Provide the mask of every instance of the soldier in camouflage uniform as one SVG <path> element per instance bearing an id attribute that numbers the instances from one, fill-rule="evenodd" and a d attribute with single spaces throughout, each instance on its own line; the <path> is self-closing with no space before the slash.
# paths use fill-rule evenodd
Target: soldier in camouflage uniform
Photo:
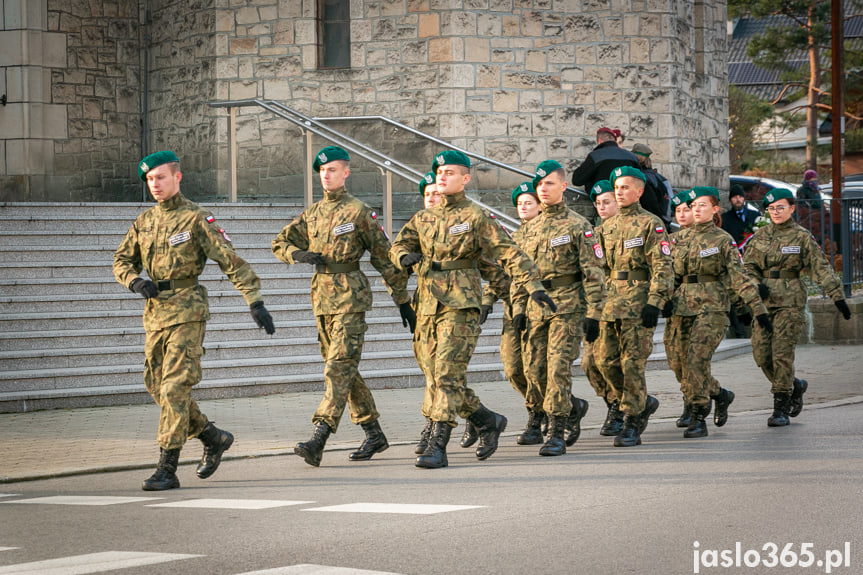
<path id="1" fill-rule="evenodd" d="M 623 430 L 614 440 L 614 445 L 626 447 L 641 444 L 641 437 L 650 416 L 658 408 L 659 400 L 647 394 L 645 376 L 646 362 L 652 350 L 652 337 L 659 318 L 660 309 L 671 296 L 673 281 L 671 267 L 670 245 L 662 221 L 639 206 L 639 198 L 644 190 L 645 177 L 640 170 L 625 166 L 613 170 L 611 178 L 620 212 L 603 223 L 602 244 L 609 270 L 608 295 L 603 311 L 599 337 L 594 346 L 594 353 L 604 377 L 615 389 L 620 399 L 620 408 L 625 414 Z"/>
<path id="2" fill-rule="evenodd" d="M 800 278 L 802 270 L 822 287 L 846 320 L 852 316 L 843 295 L 842 286 L 817 243 L 807 230 L 792 220 L 795 207 L 792 193 L 776 188 L 764 196 L 763 203 L 769 214 L 772 223 L 757 230 L 749 240 L 744 255 L 744 266 L 759 283 L 759 290 L 769 313 L 774 328 L 772 334 L 757 325 L 753 326 L 752 343 L 754 359 L 772 385 L 771 391 L 774 396 L 774 412 L 768 420 L 768 426 L 775 427 L 788 425 L 791 417 L 799 416 L 808 382 L 794 377 L 794 353 L 804 323 L 804 310 L 807 299 L 807 290 Z"/>
<path id="3" fill-rule="evenodd" d="M 593 347 L 595 342 L 589 342 L 584 338 L 582 345 L 581 367 L 588 379 L 597 396 L 603 399 L 607 407 L 606 418 L 600 430 L 600 436 L 617 436 L 623 428 L 623 414 L 619 408 L 619 400 L 614 389 L 605 379 L 595 361 Z M 601 180 L 592 187 L 590 194 L 601 223 L 594 230 L 596 241 L 601 244 L 602 222 L 617 214 L 619 210 L 614 194 L 613 185 L 607 180 Z M 604 273 L 608 273 L 607 264 L 603 257 Z"/>
<path id="4" fill-rule="evenodd" d="M 160 447 L 160 459 L 155 473 L 143 482 L 143 490 L 164 490 L 180 487 L 176 472 L 180 452 L 188 437 L 198 437 L 204 445 L 204 454 L 196 472 L 201 479 L 211 476 L 219 466 L 222 455 L 233 443 L 233 435 L 214 426 L 200 410 L 190 391 L 201 379 L 201 360 L 206 322 L 209 318 L 207 291 L 197 280 L 208 258 L 216 262 L 249 304 L 254 321 L 270 335 L 275 331 L 272 318 L 264 306 L 260 291 L 260 280 L 249 265 L 235 253 L 227 234 L 216 223 L 213 215 L 185 198 L 180 192 L 181 173 L 177 156 L 168 150 L 148 155 L 138 165 L 139 178 L 146 182 L 151 194 L 158 204 L 139 215 L 114 253 L 113 273 L 117 281 L 146 299 L 143 318 L 146 337 L 144 382 L 147 390 L 161 409 L 157 442 Z M 145 269 L 150 280 L 138 276 Z"/>
<path id="5" fill-rule="evenodd" d="M 470 161 L 462 152 L 446 151 L 437 155 L 433 164 L 438 188 L 445 197 L 439 207 L 419 212 L 402 228 L 390 251 L 390 259 L 402 269 L 417 271 L 420 294 L 415 340 L 426 349 L 424 357 L 434 358 L 431 366 L 436 388 L 431 414 L 432 430 L 425 452 L 417 457 L 417 467 L 436 468 L 447 466 L 446 447 L 458 414 L 471 413 L 468 417 L 480 430 L 480 444 L 475 453 L 480 460 L 488 458 L 496 450 L 500 434 L 506 428 L 506 418 L 487 409 L 466 386 L 466 369 L 480 332 L 481 280 L 477 265 L 479 259 L 504 262 L 516 290 L 527 285 L 533 298 L 554 307 L 538 280 L 536 267 L 514 243 L 494 219 L 464 196 L 464 187 L 470 179 Z"/>
<path id="6" fill-rule="evenodd" d="M 326 391 L 312 419 L 315 429 L 312 439 L 298 444 L 294 449 L 309 465 L 319 466 L 328 436 L 336 432 L 346 404 L 350 407 L 351 422 L 362 426 L 366 436 L 359 449 L 348 456 L 351 461 L 367 460 L 389 447 L 379 423 L 379 416 L 373 397 L 358 370 L 366 329 L 365 312 L 371 309 L 372 293 L 368 279 L 361 270 L 359 260 L 368 250 L 372 265 L 381 273 L 391 296 L 399 308 L 403 324 L 413 332 L 416 319 L 406 290 L 407 274 L 395 268 L 386 258 L 390 244 L 372 209 L 349 194 L 343 186 L 350 173 L 348 153 L 339 146 L 324 147 L 316 156 L 311 167 L 320 174 L 324 196 L 283 229 L 272 242 L 272 251 L 278 259 L 290 264 L 305 263 L 315 265 L 315 272 L 311 284 L 311 299 L 317 322 L 321 354 L 325 361 L 324 374 Z"/>
<path id="7" fill-rule="evenodd" d="M 731 236 L 721 228 L 719 192 L 713 187 L 696 187 L 688 192 L 687 201 L 692 211 L 693 225 L 679 233 L 680 241 L 674 245 L 673 266 L 676 290 L 673 300 L 674 318 L 678 318 L 674 342 L 683 359 L 680 369 L 683 381 L 684 401 L 690 412 L 690 422 L 683 434 L 685 438 L 699 438 L 708 436 L 706 421 L 711 409 L 711 399 L 715 403 L 714 424 L 721 428 L 727 421 L 729 405 L 734 401 L 734 393 L 722 387 L 711 374 L 711 358 L 726 332 L 730 287 L 755 311 L 759 325 L 769 331 L 771 327 L 767 312 L 758 294 L 757 287 L 746 277 L 736 244 Z"/>
<path id="8" fill-rule="evenodd" d="M 602 253 L 589 222 L 581 216 L 567 209 L 563 196 L 567 184 L 563 167 L 556 161 L 546 160 L 537 167 L 533 183 L 542 204 L 542 212 L 522 235 L 520 247 L 533 259 L 540 271 L 543 285 L 557 304 L 557 310 L 552 312 L 529 302 L 524 306 L 527 312 L 515 316 L 513 322 L 517 329 L 526 329 L 523 344 L 524 361 L 529 393 L 543 396 L 543 410 L 549 417 L 549 431 L 547 441 L 538 452 L 546 457 L 566 454 L 566 447 L 573 445 L 580 435 L 580 421 L 588 409 L 588 402 L 571 395 L 572 365 L 578 356 L 583 324 L 585 339 L 592 343 L 598 335 L 605 290 Z M 533 439 L 526 444 L 542 442 L 541 413 L 533 413 L 521 438 Z"/>
<path id="9" fill-rule="evenodd" d="M 673 298 L 668 300 L 663 310 L 662 315 L 666 320 L 663 333 L 663 342 L 668 364 L 680 385 L 680 390 L 684 397 L 684 406 L 682 414 L 676 421 L 676 427 L 681 428 L 687 428 L 691 422 L 691 409 L 685 398 L 688 397 L 683 370 L 686 359 L 686 350 L 680 345 L 682 338 L 679 333 L 682 316 L 673 314 Z M 693 225 L 692 212 L 687 201 L 690 190 L 685 190 L 675 195 L 670 202 L 676 220 L 680 227 L 677 231 L 668 233 L 672 246 L 672 254 L 676 249 L 683 235 L 681 232 Z"/>

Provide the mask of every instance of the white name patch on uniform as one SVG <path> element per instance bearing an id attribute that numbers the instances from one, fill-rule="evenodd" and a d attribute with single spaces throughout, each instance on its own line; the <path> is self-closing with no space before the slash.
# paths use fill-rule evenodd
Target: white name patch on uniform
<path id="1" fill-rule="evenodd" d="M 449 229 L 449 235 L 456 235 L 464 233 L 470 230 L 470 222 L 466 222 L 464 223 L 452 226 Z"/>
<path id="2" fill-rule="evenodd" d="M 571 243 L 571 238 L 569 234 L 557 237 L 550 240 L 550 246 L 553 247 L 569 243 Z"/>
<path id="3" fill-rule="evenodd" d="M 644 246 L 644 241 L 642 237 L 638 237 L 624 241 L 624 247 L 627 249 L 631 249 L 635 247 Z"/>
<path id="4" fill-rule="evenodd" d="M 718 247 L 714 247 L 703 250 L 700 251 L 700 257 L 707 257 L 713 255 L 718 254 L 720 250 L 719 249 Z"/>
<path id="5" fill-rule="evenodd" d="M 169 237 L 169 242 L 171 246 L 175 246 L 182 243 L 189 241 L 191 238 L 191 234 L 188 230 L 183 232 L 179 233 Z"/>
<path id="6" fill-rule="evenodd" d="M 801 253 L 800 250 L 800 246 L 783 246 L 781 250 L 783 254 L 797 254 Z"/>
<path id="7" fill-rule="evenodd" d="M 333 230 L 333 235 L 336 236 L 342 235 L 354 231 L 355 227 L 353 222 L 348 222 L 350 223 L 343 224 L 336 226 Z"/>

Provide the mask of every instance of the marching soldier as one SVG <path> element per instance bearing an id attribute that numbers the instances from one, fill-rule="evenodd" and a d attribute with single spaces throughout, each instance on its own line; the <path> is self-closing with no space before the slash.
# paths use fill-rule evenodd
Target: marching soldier
<path id="1" fill-rule="evenodd" d="M 249 264 L 236 254 L 226 233 L 216 223 L 213 215 L 185 198 L 180 191 L 181 174 L 178 157 L 172 151 L 160 151 L 145 157 L 138 165 L 138 174 L 158 204 L 139 215 L 114 254 L 113 272 L 117 281 L 146 299 L 143 320 L 146 337 L 144 381 L 147 390 L 161 409 L 157 442 L 160 447 L 160 459 L 155 473 L 143 482 L 143 491 L 164 490 L 181 487 L 176 474 L 180 451 L 188 438 L 198 437 L 204 445 L 204 453 L 195 473 L 202 479 L 211 476 L 219 467 L 222 455 L 233 443 L 234 435 L 217 427 L 201 412 L 190 391 L 202 379 L 201 362 L 206 322 L 209 318 L 207 291 L 197 280 L 208 258 L 214 260 L 242 294 L 257 325 L 271 335 L 275 332 L 272 317 L 264 306 L 260 291 L 260 281 Z M 150 279 L 139 277 L 143 268 Z"/>
<path id="2" fill-rule="evenodd" d="M 289 264 L 304 263 L 316 266 L 311 285 L 311 297 L 318 330 L 321 354 L 325 361 L 324 375 L 326 391 L 312 419 L 315 429 L 311 439 L 296 446 L 295 451 L 308 465 L 319 466 L 327 439 L 336 432 L 346 404 L 350 407 L 351 422 L 362 426 L 366 436 L 359 449 L 348 456 L 351 461 L 367 460 L 388 448 L 388 443 L 379 423 L 379 416 L 373 397 L 358 370 L 366 329 L 365 312 L 371 309 L 372 293 L 368 279 L 360 269 L 359 259 L 368 250 L 372 264 L 382 275 L 388 290 L 399 309 L 403 325 L 413 332 L 416 319 L 406 290 L 407 274 L 395 268 L 386 258 L 390 244 L 372 209 L 346 192 L 345 183 L 350 173 L 349 154 L 338 146 L 328 146 L 318 152 L 312 166 L 319 174 L 325 196 L 283 229 L 272 242 L 272 251 L 278 259 Z"/>

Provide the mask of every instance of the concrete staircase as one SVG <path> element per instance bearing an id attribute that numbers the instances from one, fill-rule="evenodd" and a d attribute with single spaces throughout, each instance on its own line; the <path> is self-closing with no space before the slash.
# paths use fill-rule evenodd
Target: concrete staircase
<path id="1" fill-rule="evenodd" d="M 112 272 L 113 253 L 135 216 L 150 205 L 140 204 L 72 204 L 7 203 L 0 206 L 0 413 L 52 408 L 151 402 L 142 382 L 144 334 L 141 317 L 144 301 L 115 282 Z M 208 204 L 221 226 L 229 233 L 239 254 L 250 262 L 262 280 L 264 299 L 276 322 L 276 335 L 268 336 L 255 326 L 243 298 L 212 261 L 200 278 L 209 291 L 212 317 L 207 326 L 202 382 L 196 387 L 196 398 L 243 397 L 291 391 L 323 389 L 323 368 L 309 296 L 311 266 L 288 266 L 275 259 L 270 250 L 270 241 L 302 208 L 289 204 Z M 402 327 L 398 312 L 377 273 L 366 260 L 362 264 L 375 292 L 374 308 L 366 315 L 369 327 L 360 368 L 372 388 L 421 387 L 425 380 L 415 361 L 409 332 Z M 485 325 L 467 374 L 470 382 L 504 380 L 498 350 L 503 308 L 499 303 Z M 748 340 L 727 340 L 716 354 L 716 359 L 750 350 Z M 666 367 L 660 324 L 648 368 Z"/>

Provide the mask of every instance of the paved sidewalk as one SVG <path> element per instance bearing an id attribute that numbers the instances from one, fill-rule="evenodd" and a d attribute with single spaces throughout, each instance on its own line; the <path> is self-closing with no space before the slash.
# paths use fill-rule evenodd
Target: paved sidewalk
<path id="1" fill-rule="evenodd" d="M 0 414 L 0 484 L 56 476 L 137 468 L 153 468 L 159 456 L 154 440 L 159 413 L 155 404 Z M 293 445 L 311 436 L 311 418 L 322 392 L 301 392 L 260 397 L 201 401 L 201 408 L 211 420 L 235 434 L 236 441 L 224 459 L 288 454 L 284 465 L 306 465 L 293 456 Z M 863 402 L 863 347 L 807 345 L 798 347 L 796 362 L 797 376 L 809 380 L 805 409 Z M 736 395 L 727 429 L 733 429 L 735 416 L 756 415 L 766 417 L 773 408 L 768 383 L 748 353 L 713 363 L 713 375 Z M 414 443 L 424 423 L 419 413 L 423 389 L 374 390 L 383 428 L 391 444 Z M 472 386 L 487 407 L 506 415 L 510 420 L 502 445 L 514 444 L 514 438 L 527 420 L 521 399 L 506 381 Z M 648 390 L 661 401 L 660 409 L 651 420 L 676 418 L 681 411 L 682 397 L 672 371 L 666 369 L 647 372 Z M 355 449 L 363 439 L 362 429 L 350 423 L 347 409 L 339 430 L 329 441 L 324 461 L 348 457 L 344 450 Z M 574 377 L 573 394 L 589 400 L 591 408 L 584 422 L 585 434 L 595 434 L 605 417 L 605 404 L 595 396 L 585 377 Z M 181 462 L 196 462 L 201 456 L 201 443 L 192 439 L 183 451 Z M 463 428 L 458 427 L 450 444 L 455 450 Z M 649 427 L 644 438 L 649 443 Z"/>

